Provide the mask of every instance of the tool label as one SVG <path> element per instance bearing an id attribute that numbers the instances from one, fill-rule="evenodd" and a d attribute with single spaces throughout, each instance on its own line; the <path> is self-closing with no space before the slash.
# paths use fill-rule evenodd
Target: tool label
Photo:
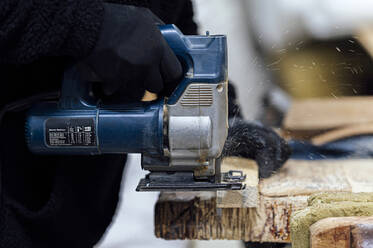
<path id="1" fill-rule="evenodd" d="M 46 121 L 45 125 L 46 135 L 46 141 L 49 146 L 96 146 L 96 138 L 94 120 L 93 118 L 51 118 Z"/>

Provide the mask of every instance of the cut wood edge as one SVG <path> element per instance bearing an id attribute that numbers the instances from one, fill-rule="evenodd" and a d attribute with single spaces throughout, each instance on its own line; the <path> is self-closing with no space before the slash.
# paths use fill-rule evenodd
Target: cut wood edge
<path id="1" fill-rule="evenodd" d="M 243 184 L 245 184 L 245 189 L 241 190 L 227 191 L 216 191 L 216 208 L 252 208 L 257 207 L 258 203 L 259 194 L 258 189 L 259 180 L 258 175 L 258 167 L 255 161 L 243 158 L 235 157 L 228 157 L 223 159 L 221 168 L 221 172 L 227 172 L 231 170 L 238 170 L 242 171 L 246 178 Z"/>

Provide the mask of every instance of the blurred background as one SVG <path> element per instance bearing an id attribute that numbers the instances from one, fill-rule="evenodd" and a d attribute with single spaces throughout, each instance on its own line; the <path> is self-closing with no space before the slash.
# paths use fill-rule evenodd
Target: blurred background
<path id="1" fill-rule="evenodd" d="M 233 1 L 223 0 L 194 0 L 195 18 L 201 34 L 208 30 L 212 34 L 226 34 L 228 38 L 229 77 L 236 89 L 244 117 L 249 120 L 259 121 L 272 126 L 279 126 L 285 113 L 293 99 L 316 97 L 328 97 L 337 98 L 341 96 L 362 95 L 371 95 L 373 91 L 373 64 L 370 53 L 373 49 L 369 44 L 373 44 L 373 2 L 368 0 L 237 0 Z M 155 238 L 153 232 L 153 208 L 158 196 L 158 193 L 136 193 L 135 189 L 139 179 L 145 175 L 140 166 L 140 156 L 130 155 L 122 183 L 121 201 L 114 221 L 101 242 L 97 247 L 104 248 L 135 247 L 175 247 L 185 248 L 198 247 L 244 247 L 244 243 L 237 241 L 166 241 Z"/>

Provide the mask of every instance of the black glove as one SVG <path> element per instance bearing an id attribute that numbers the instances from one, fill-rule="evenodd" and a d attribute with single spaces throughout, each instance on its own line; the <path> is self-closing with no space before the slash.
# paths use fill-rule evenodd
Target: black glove
<path id="1" fill-rule="evenodd" d="M 230 127 L 228 132 L 228 136 L 223 151 L 223 156 L 237 156 L 256 160 L 259 167 L 259 178 L 266 178 L 272 175 L 274 171 L 281 167 L 285 161 L 289 158 L 291 152 L 289 147 L 286 142 L 271 129 L 260 125 L 246 122 L 241 119 L 236 119 L 230 123 Z"/>
<path id="2" fill-rule="evenodd" d="M 163 37 L 157 25 L 162 23 L 151 11 L 145 8 L 123 5 L 104 3 L 105 8 L 104 19 L 102 26 L 100 37 L 93 51 L 83 63 L 87 65 L 102 83 L 102 88 L 105 95 L 120 95 L 121 98 L 128 98 L 138 100 L 143 96 L 145 90 L 158 94 L 165 88 L 173 88 L 179 81 L 182 75 L 182 68 L 180 63 L 175 55 Z"/>

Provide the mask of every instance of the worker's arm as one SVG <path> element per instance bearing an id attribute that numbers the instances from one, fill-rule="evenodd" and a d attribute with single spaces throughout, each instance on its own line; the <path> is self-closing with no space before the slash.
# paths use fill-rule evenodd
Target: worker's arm
<path id="1" fill-rule="evenodd" d="M 91 51 L 95 45 L 103 19 L 104 7 L 101 0 L 37 0 L 33 1 L 27 0 L 2 0 L 0 3 L 0 49 L 1 53 L 0 62 L 3 64 L 26 64 L 34 61 L 44 56 L 71 56 L 77 58 L 87 56 Z"/>
<path id="2" fill-rule="evenodd" d="M 130 96 L 141 97 L 145 89 L 158 94 L 164 87 L 164 84 L 174 84 L 181 76 L 182 70 L 179 62 L 163 38 L 156 24 L 157 19 L 150 10 L 144 8 L 126 5 L 119 5 L 103 3 L 99 0 L 1 0 L 0 5 L 0 64 L 27 64 L 45 56 L 65 56 L 80 60 L 84 60 L 103 83 L 103 87 L 106 94 L 111 95 L 119 91 L 124 92 L 131 92 Z"/>

